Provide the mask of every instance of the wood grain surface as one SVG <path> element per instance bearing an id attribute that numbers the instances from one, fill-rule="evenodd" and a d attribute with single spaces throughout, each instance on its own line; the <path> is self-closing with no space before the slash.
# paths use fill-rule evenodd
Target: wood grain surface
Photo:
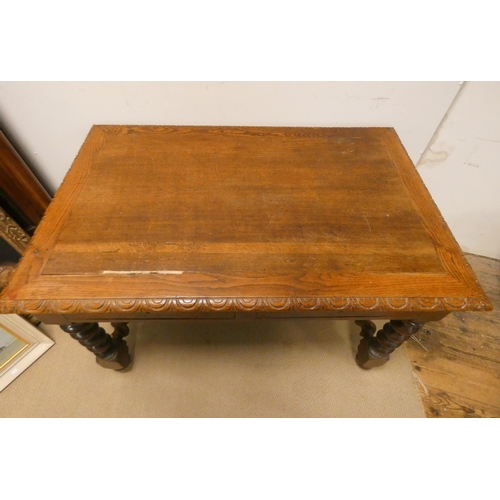
<path id="1" fill-rule="evenodd" d="M 467 417 L 500 417 L 500 261 L 473 255 L 466 255 L 490 299 L 494 307 L 493 311 L 486 313 L 464 313 L 458 312 L 448 315 L 443 321 L 428 324 L 424 330 L 415 335 L 416 339 L 410 339 L 405 345 L 419 383 L 422 400 L 428 417 L 460 418 Z"/>
<path id="2" fill-rule="evenodd" d="M 490 309 L 489 302 L 392 128 L 314 128 L 94 126 L 40 225 L 9 285 L 0 298 L 0 311 L 45 314 L 99 314 L 124 315 L 195 311 L 330 311 L 334 314 L 410 317 L 420 313 L 442 317 L 447 312 Z"/>

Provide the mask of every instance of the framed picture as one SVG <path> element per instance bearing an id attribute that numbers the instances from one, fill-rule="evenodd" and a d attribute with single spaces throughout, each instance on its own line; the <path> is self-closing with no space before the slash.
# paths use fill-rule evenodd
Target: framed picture
<path id="1" fill-rule="evenodd" d="M 0 290 L 6 287 L 15 267 L 24 251 L 30 239 L 27 233 L 0 207 Z"/>
<path id="2" fill-rule="evenodd" d="M 0 315 L 0 392 L 15 379 L 55 343 L 39 331 L 36 327 L 26 320 L 19 316 L 14 314 Z"/>

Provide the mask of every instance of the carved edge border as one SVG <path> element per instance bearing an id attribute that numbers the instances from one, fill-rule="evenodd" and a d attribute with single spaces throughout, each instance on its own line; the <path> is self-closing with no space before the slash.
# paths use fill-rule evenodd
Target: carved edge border
<path id="1" fill-rule="evenodd" d="M 272 312 L 293 311 L 386 312 L 487 311 L 492 309 L 489 300 L 475 297 L 469 298 L 378 298 L 368 297 L 364 298 L 354 297 L 342 298 L 338 297 L 326 298 L 200 298 L 132 299 L 42 300 L 0 300 L 0 313 L 35 314 L 93 314 L 116 313 L 123 314 L 132 313 L 195 312 Z"/>

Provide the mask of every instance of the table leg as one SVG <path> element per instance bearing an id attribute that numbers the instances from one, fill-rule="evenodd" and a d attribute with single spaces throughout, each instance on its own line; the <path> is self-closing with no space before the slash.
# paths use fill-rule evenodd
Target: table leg
<path id="1" fill-rule="evenodd" d="M 70 324 L 61 326 L 62 330 L 68 333 L 81 344 L 96 355 L 96 361 L 100 366 L 116 370 L 123 370 L 129 365 L 131 360 L 124 337 L 130 332 L 126 323 L 111 323 L 114 328 L 114 332 L 110 335 L 97 323 L 72 323 Z"/>
<path id="2" fill-rule="evenodd" d="M 387 362 L 392 352 L 420 329 L 424 324 L 413 320 L 392 320 L 384 325 L 375 335 L 376 327 L 372 321 L 366 320 L 359 320 L 354 322 L 362 328 L 361 333 L 362 339 L 359 345 L 356 361 L 359 366 L 366 369 L 381 366 Z"/>

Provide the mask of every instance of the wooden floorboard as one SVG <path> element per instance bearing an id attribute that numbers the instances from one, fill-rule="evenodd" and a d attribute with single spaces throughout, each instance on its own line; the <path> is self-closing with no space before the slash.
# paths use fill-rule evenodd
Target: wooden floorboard
<path id="1" fill-rule="evenodd" d="M 405 345 L 408 356 L 412 363 L 427 417 L 463 418 L 468 417 L 500 417 L 500 261 L 473 255 L 466 255 L 468 260 L 493 305 L 494 311 L 483 313 L 452 313 L 439 322 L 429 323 L 416 336 L 416 340 L 410 339 Z"/>

